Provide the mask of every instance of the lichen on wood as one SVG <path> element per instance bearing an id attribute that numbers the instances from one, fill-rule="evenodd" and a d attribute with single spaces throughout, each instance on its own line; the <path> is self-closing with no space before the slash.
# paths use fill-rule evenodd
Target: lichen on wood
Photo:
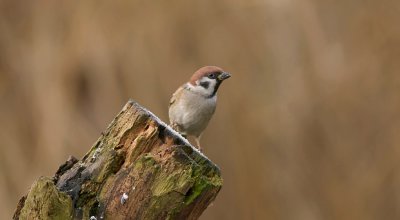
<path id="1" fill-rule="evenodd" d="M 81 161 L 71 158 L 60 167 L 53 179 L 41 178 L 36 182 L 26 197 L 22 197 L 13 219 L 23 219 L 26 214 L 32 212 L 32 207 L 45 204 L 50 199 L 57 201 L 45 210 L 36 215 L 33 219 L 41 219 L 52 218 L 50 215 L 55 213 L 63 219 L 88 219 L 93 216 L 99 219 L 197 219 L 201 214 L 215 198 L 223 184 L 219 168 L 200 152 L 189 144 L 185 139 L 151 113 L 134 102 L 129 101 Z M 58 208 L 60 204 L 68 208 L 62 212 L 58 213 Z M 40 199 L 36 194 L 42 194 Z M 40 193 L 37 189 L 41 189 Z"/>
<path id="2" fill-rule="evenodd" d="M 72 202 L 69 196 L 65 193 L 58 190 L 54 184 L 53 179 L 46 177 L 40 177 L 33 185 L 31 189 L 24 202 L 24 207 L 20 210 L 19 217 L 21 219 L 71 219 L 73 211 L 72 206 Z"/>

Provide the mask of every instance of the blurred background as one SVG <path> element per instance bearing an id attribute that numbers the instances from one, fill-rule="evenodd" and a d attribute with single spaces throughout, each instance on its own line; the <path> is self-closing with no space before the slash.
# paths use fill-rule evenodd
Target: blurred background
<path id="1" fill-rule="evenodd" d="M 395 0 L 374 1 L 370 0 L 335 1 L 300 0 L 258 0 L 146 1 L 101 1 L 97 0 L 77 1 L 28 1 L 0 0 L 0 219 L 10 219 L 20 197 L 26 193 L 35 179 L 42 175 L 51 176 L 69 155 L 82 157 L 130 97 L 168 122 L 167 110 L 170 97 L 177 87 L 186 82 L 194 71 L 203 65 L 217 65 L 234 75 L 221 86 L 217 111 L 202 139 L 202 144 L 206 155 L 221 167 L 225 185 L 213 205 L 206 210 L 201 218 L 205 220 L 224 219 L 400 219 L 400 24 L 400 3 Z"/>

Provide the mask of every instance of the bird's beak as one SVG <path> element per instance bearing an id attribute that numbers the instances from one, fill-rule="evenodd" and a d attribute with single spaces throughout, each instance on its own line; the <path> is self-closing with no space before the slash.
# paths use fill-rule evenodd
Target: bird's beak
<path id="1" fill-rule="evenodd" d="M 230 74 L 226 72 L 221 72 L 223 73 L 219 75 L 218 78 L 221 82 L 222 81 L 231 77 L 231 75 Z"/>

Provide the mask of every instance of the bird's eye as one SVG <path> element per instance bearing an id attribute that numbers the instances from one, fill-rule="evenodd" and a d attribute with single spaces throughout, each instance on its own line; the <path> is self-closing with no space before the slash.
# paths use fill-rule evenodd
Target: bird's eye
<path id="1" fill-rule="evenodd" d="M 209 75 L 208 73 L 208 78 L 213 79 L 217 78 L 216 77 L 216 74 L 214 73 L 210 73 Z"/>

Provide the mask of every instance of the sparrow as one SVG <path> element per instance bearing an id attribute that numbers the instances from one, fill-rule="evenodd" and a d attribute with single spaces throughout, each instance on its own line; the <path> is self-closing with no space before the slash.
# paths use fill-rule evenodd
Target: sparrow
<path id="1" fill-rule="evenodd" d="M 177 89 L 173 94 L 169 104 L 169 118 L 171 127 L 173 128 L 186 138 L 189 136 L 193 136 L 195 140 L 198 149 L 201 151 L 200 140 L 202 134 L 208 124 L 216 109 L 217 97 L 217 91 L 222 82 L 232 76 L 220 68 L 215 66 L 205 66 L 196 71 L 191 77 L 189 81 Z"/>

